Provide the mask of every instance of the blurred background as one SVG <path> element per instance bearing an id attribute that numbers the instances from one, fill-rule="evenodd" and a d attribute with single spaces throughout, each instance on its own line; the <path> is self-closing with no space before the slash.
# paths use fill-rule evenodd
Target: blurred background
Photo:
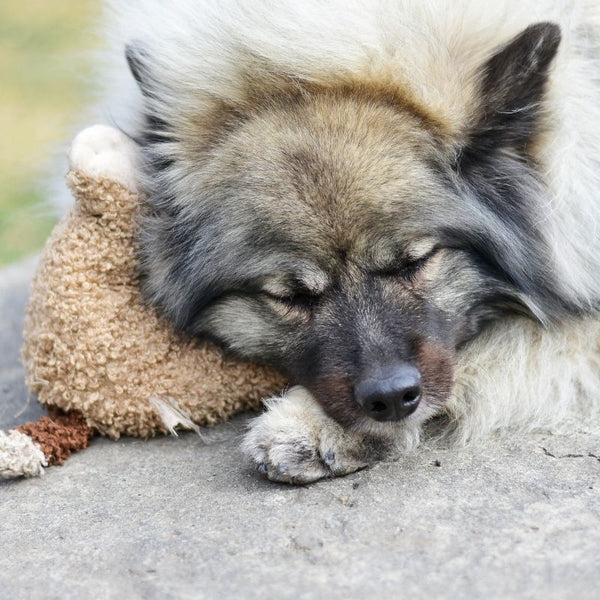
<path id="1" fill-rule="evenodd" d="M 0 268 L 40 249 L 56 221 L 50 196 L 67 167 L 65 150 L 93 97 L 92 71 L 94 49 L 99 46 L 95 33 L 100 11 L 100 0 L 0 0 Z"/>

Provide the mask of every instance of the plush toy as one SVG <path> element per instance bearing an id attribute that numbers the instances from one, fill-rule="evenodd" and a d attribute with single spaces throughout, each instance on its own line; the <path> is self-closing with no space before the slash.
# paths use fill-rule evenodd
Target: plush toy
<path id="1" fill-rule="evenodd" d="M 77 135 L 70 152 L 70 169 L 67 178 L 76 200 L 73 210 L 59 224 L 48 241 L 32 283 L 25 323 L 23 357 L 28 387 L 41 403 L 51 408 L 50 416 L 0 434 L 0 475 L 7 477 L 40 475 L 44 466 L 62 462 L 72 451 L 85 447 L 96 432 L 117 439 L 121 434 L 146 437 L 180 428 L 194 429 L 224 421 L 234 413 L 259 407 L 260 399 L 282 389 L 286 382 L 280 375 L 264 367 L 229 360 L 213 345 L 179 337 L 155 312 L 144 305 L 139 291 L 136 264 L 136 215 L 141 208 L 135 178 L 136 145 L 119 131 L 106 126 L 94 126 Z"/>

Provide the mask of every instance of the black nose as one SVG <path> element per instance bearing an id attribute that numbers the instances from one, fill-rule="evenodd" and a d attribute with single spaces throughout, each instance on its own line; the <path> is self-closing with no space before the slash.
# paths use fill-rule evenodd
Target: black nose
<path id="1" fill-rule="evenodd" d="M 367 376 L 355 386 L 355 398 L 364 411 L 372 418 L 378 421 L 396 421 L 401 420 L 415 411 L 421 399 L 422 388 L 420 372 L 413 366 L 407 363 L 399 363 L 376 370 Z"/>

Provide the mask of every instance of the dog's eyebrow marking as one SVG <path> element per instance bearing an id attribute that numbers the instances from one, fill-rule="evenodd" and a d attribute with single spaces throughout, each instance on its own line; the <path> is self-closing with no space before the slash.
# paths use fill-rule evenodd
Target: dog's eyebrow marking
<path id="1" fill-rule="evenodd" d="M 317 294 L 323 293 L 329 284 L 329 278 L 325 272 L 318 268 L 308 268 L 303 271 L 298 279 L 299 282 L 311 292 Z"/>
<path id="2" fill-rule="evenodd" d="M 424 238 L 409 244 L 405 252 L 405 256 L 411 260 L 420 260 L 433 252 L 437 244 L 435 240 L 431 238 Z"/>

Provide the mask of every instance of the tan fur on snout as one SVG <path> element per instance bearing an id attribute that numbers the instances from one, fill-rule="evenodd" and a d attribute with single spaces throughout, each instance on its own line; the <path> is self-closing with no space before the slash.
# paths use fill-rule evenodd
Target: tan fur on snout
<path id="1" fill-rule="evenodd" d="M 436 412 L 441 411 L 452 390 L 454 382 L 454 372 L 455 352 L 442 347 L 434 342 L 423 340 L 419 345 L 417 352 L 417 365 L 422 377 L 423 387 L 422 402 L 427 404 L 428 408 Z"/>

